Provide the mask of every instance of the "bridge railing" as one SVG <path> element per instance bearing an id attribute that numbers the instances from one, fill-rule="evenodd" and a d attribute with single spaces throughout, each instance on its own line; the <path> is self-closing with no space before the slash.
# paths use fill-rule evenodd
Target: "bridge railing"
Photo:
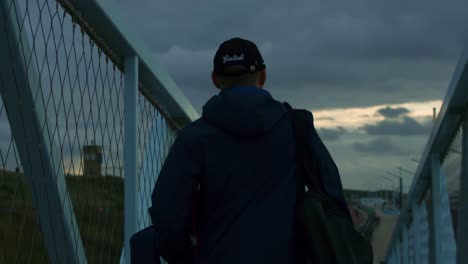
<path id="1" fill-rule="evenodd" d="M 468 49 L 465 49 L 456 68 L 441 109 L 432 131 L 397 223 L 387 252 L 387 263 L 468 263 Z"/>
<path id="2" fill-rule="evenodd" d="M 112 4 L 103 0 L 0 0 L 0 249 L 0 263 L 115 263 L 124 259 L 129 264 L 128 238 L 134 233 L 150 223 L 147 211 L 150 201 L 151 192 L 162 164 L 178 131 L 198 117 L 197 113 L 166 71 L 152 59 L 152 55 L 118 16 Z"/>

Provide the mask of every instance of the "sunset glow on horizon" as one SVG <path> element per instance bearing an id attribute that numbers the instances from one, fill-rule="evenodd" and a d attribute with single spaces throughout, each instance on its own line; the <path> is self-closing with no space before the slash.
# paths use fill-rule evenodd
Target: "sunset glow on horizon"
<path id="1" fill-rule="evenodd" d="M 434 106 L 438 112 L 442 104 L 442 100 L 434 100 L 436 101 L 416 102 L 411 102 L 399 104 L 385 104 L 366 107 L 343 108 L 325 109 L 313 111 L 315 128 L 332 128 L 343 127 L 349 129 L 356 129 L 363 126 L 363 125 L 376 123 L 385 119 L 386 118 L 377 112 L 380 109 L 388 107 L 393 108 L 404 108 L 410 111 L 406 115 L 419 121 L 423 121 L 432 117 Z"/>

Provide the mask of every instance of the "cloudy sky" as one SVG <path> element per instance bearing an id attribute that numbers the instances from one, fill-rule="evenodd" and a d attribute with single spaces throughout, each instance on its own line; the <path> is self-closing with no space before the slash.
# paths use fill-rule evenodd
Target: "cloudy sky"
<path id="1" fill-rule="evenodd" d="M 468 2 L 461 0 L 437 1 L 367 0 L 345 1 L 324 0 L 278 1 L 222 1 L 216 0 L 194 1 L 170 0 L 106 0 L 115 5 L 116 11 L 134 32 L 149 48 L 153 60 L 166 68 L 186 96 L 200 113 L 205 102 L 218 92 L 211 83 L 210 75 L 214 53 L 221 42 L 233 37 L 247 38 L 257 43 L 265 59 L 268 77 L 266 88 L 278 100 L 287 101 L 297 108 L 310 109 L 314 114 L 316 127 L 339 167 L 345 188 L 376 188 L 385 181 L 376 179 L 389 171 L 396 172 L 398 165 L 414 172 L 431 130 L 433 107 L 439 109 L 468 35 Z M 54 53 L 65 58 L 69 49 L 85 56 L 84 62 L 69 71 L 86 72 L 87 59 L 98 57 L 86 48 L 68 44 L 56 46 L 45 38 L 35 38 L 36 54 L 47 46 L 50 63 L 55 64 Z M 71 18 L 65 18 L 64 42 L 82 43 L 79 32 L 72 36 Z M 76 92 L 64 95 L 66 105 L 73 100 L 83 101 L 85 105 L 93 105 L 93 98 L 81 97 Z M 10 141 L 8 135 L 0 137 L 1 151 L 3 156 Z M 6 115 L 0 111 L 0 136 L 5 132 Z M 33 22 L 25 26 L 35 30 L 39 16 L 30 10 Z M 69 121 L 77 126 L 76 133 L 83 134 L 78 126 L 84 122 L 84 117 Z M 62 16 L 53 16 L 56 31 L 61 28 Z M 46 12 L 42 16 L 42 24 L 50 23 L 50 14 Z M 112 72 L 101 56 L 102 64 L 93 63 Z M 62 63 L 79 64 L 78 59 L 70 58 Z M 87 108 L 97 119 L 102 113 Z M 63 123 L 71 118 L 66 116 L 55 118 Z M 79 150 L 80 143 L 70 142 L 71 146 Z M 409 175 L 405 179 L 405 186 L 409 186 L 411 179 Z M 59 73 L 51 82 L 59 82 Z M 111 138 L 109 130 L 102 138 Z M 46 82 L 49 75 L 43 74 Z M 47 32 L 38 31 L 45 36 Z M 57 91 L 54 96 L 61 96 Z"/>
<path id="2" fill-rule="evenodd" d="M 210 81 L 212 58 L 217 47 L 224 40 L 238 36 L 247 38 L 257 43 L 264 57 L 267 67 L 268 79 L 266 88 L 275 98 L 289 102 L 296 107 L 309 109 L 313 111 L 319 132 L 335 159 L 341 172 L 344 186 L 350 188 L 376 187 L 378 181 L 373 179 L 400 166 L 415 171 L 432 126 L 432 107 L 439 109 L 458 59 L 462 51 L 468 31 L 467 2 L 462 0 L 436 1 L 371 0 L 341 1 L 322 0 L 284 1 L 221 1 L 217 0 L 197 1 L 167 0 L 114 0 L 121 11 L 123 17 L 150 48 L 155 60 L 165 66 L 180 87 L 199 112 L 207 99 L 217 92 Z M 407 177 L 407 186 L 411 180 Z"/>

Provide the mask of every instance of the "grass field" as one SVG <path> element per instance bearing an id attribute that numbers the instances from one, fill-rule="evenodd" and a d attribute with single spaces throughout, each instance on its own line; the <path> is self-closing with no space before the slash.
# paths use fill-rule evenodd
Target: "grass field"
<path id="1" fill-rule="evenodd" d="M 124 187 L 122 178 L 109 176 L 94 178 L 86 177 L 66 176 L 67 185 L 73 205 L 81 236 L 89 263 L 115 263 L 119 261 L 122 248 L 124 235 L 123 224 Z M 23 174 L 0 170 L 0 263 L 49 263 L 49 258 L 43 242 L 43 238 L 31 197 L 31 192 Z"/>
<path id="2" fill-rule="evenodd" d="M 87 257 L 89 263 L 118 263 L 123 245 L 124 233 L 124 184 L 122 178 L 109 176 L 97 177 L 69 176 L 66 179 L 70 196 L 74 206 L 74 210 Z M 0 263 L 49 263 L 49 257 L 44 244 L 43 238 L 31 197 L 31 192 L 23 174 L 0 170 Z M 345 190 L 345 195 L 348 201 L 355 197 L 367 196 L 367 192 L 351 190 Z"/>

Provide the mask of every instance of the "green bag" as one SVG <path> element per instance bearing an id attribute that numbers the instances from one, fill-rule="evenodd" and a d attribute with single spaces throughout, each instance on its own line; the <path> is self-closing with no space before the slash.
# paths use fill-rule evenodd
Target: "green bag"
<path id="1" fill-rule="evenodd" d="M 296 158 L 297 168 L 296 172 L 297 180 L 297 193 L 296 232 L 298 236 L 298 249 L 297 254 L 299 254 L 297 263 L 305 263 L 320 264 L 324 263 L 351 264 L 373 264 L 373 254 L 372 247 L 369 241 L 360 234 L 355 228 L 349 214 L 338 202 L 327 195 L 324 191 L 322 183 L 318 176 L 318 172 L 317 167 L 319 164 L 311 154 L 307 144 L 307 121 L 306 116 L 308 112 L 304 110 L 292 110 L 292 114 L 296 145 Z M 306 185 L 308 188 L 307 192 L 305 189 Z M 321 177 L 327 177 L 326 174 Z"/>

